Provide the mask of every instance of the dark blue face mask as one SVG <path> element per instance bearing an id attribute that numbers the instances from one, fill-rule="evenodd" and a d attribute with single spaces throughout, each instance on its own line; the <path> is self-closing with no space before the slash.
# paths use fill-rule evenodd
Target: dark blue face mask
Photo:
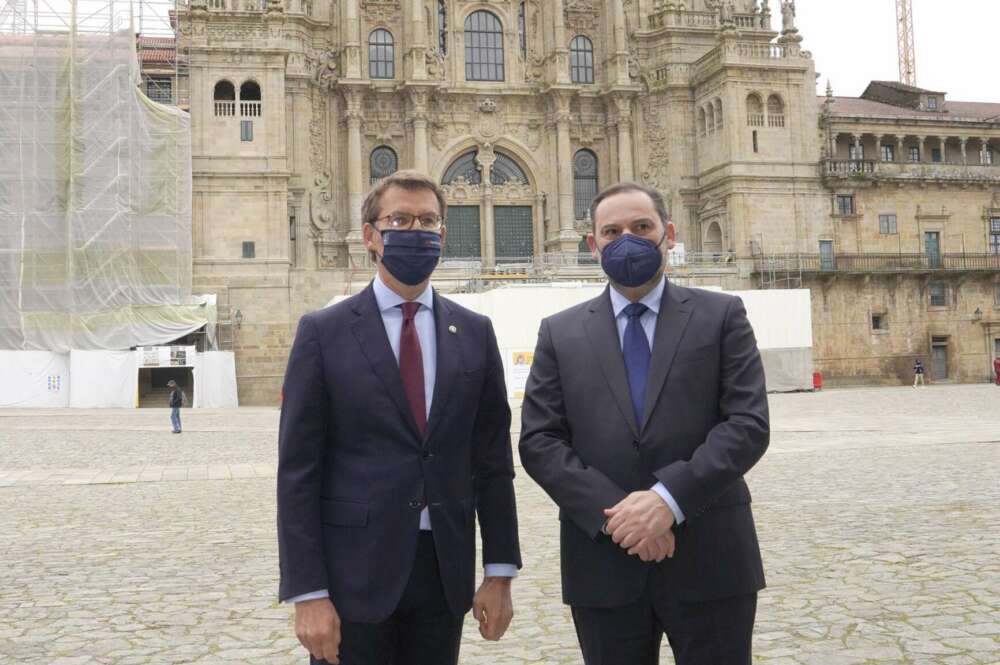
<path id="1" fill-rule="evenodd" d="M 640 286 L 652 280 L 663 265 L 664 257 L 660 249 L 663 239 L 657 244 L 627 232 L 600 250 L 602 268 L 611 280 L 623 286 L 632 288 Z"/>
<path id="2" fill-rule="evenodd" d="M 442 248 L 441 237 L 438 233 L 418 230 L 404 231 L 388 229 L 381 231 L 383 242 L 383 253 L 380 261 L 394 277 L 404 284 L 415 287 L 429 278 L 439 261 Z"/>

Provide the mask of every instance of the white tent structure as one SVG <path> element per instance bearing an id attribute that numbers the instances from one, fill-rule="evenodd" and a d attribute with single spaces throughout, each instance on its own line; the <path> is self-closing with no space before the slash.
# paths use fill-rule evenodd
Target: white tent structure
<path id="1" fill-rule="evenodd" d="M 203 328 L 212 338 L 216 318 L 214 296 L 192 297 L 191 180 L 191 118 L 180 109 L 151 102 L 137 87 L 139 72 L 131 2 L 108 0 L 15 0 L 0 6 L 0 233 L 0 374 L 25 382 L 22 395 L 0 395 L 1 405 L 133 406 L 136 402 L 136 347 L 165 345 Z M 78 379 L 103 396 L 83 401 L 83 390 L 69 389 Z M 234 366 L 230 361 L 205 361 L 214 367 Z"/>

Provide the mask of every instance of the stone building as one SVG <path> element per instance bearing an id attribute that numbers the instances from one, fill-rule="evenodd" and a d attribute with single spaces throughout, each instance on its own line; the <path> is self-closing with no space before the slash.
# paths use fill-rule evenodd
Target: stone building
<path id="1" fill-rule="evenodd" d="M 985 324 L 980 325 L 980 356 L 971 351 L 972 324 L 958 318 L 973 301 L 958 290 L 985 289 L 999 271 L 947 273 L 947 312 L 919 310 L 914 299 L 938 288 L 937 269 L 917 275 L 872 270 L 859 277 L 840 269 L 842 255 L 882 251 L 887 240 L 870 228 L 875 215 L 895 213 L 897 228 L 912 235 L 939 227 L 943 262 L 950 266 L 955 230 L 975 208 L 980 227 L 993 198 L 988 167 L 954 166 L 955 176 L 937 174 L 944 164 L 887 163 L 849 151 L 848 144 L 901 131 L 896 119 L 855 119 L 857 104 L 893 109 L 909 123 L 898 154 L 923 135 L 922 154 L 937 147 L 929 137 L 948 136 L 941 159 L 953 160 L 960 144 L 973 159 L 983 140 L 996 135 L 997 120 L 957 120 L 943 94 L 935 111 L 901 107 L 914 92 L 876 84 L 862 100 L 816 98 L 814 64 L 795 27 L 794 2 L 772 8 L 767 0 L 610 1 L 594 0 L 189 0 L 177 8 L 178 49 L 188 66 L 194 166 L 193 225 L 195 291 L 217 292 L 236 314 L 234 338 L 242 403 L 275 404 L 291 338 L 300 315 L 366 283 L 372 274 L 361 238 L 360 203 L 373 182 L 398 168 L 414 167 L 442 180 L 449 199 L 447 260 L 439 271 L 441 288 L 468 288 L 481 277 L 598 277 L 597 267 L 580 255 L 588 202 L 597 189 L 621 180 L 641 180 L 663 191 L 689 258 L 677 278 L 732 287 L 803 285 L 813 290 L 817 367 L 834 379 L 884 379 L 907 356 L 949 337 L 949 379 L 971 379 L 985 362 Z M 889 191 L 900 201 L 891 211 L 868 198 Z M 838 196 L 855 196 L 853 213 L 836 215 Z M 965 249 L 985 255 L 985 236 L 974 239 L 969 230 Z M 911 315 L 930 338 L 905 336 Z M 996 318 L 992 300 L 981 303 L 982 321 Z M 880 312 L 888 332 L 867 329 Z M 860 318 L 859 282 L 868 302 Z"/>

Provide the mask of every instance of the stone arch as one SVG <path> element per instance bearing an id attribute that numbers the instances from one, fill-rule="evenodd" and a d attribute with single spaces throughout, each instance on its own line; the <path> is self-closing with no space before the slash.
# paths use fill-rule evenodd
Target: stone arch
<path id="1" fill-rule="evenodd" d="M 711 220 L 706 224 L 702 244 L 703 252 L 710 254 L 721 254 L 723 250 L 723 236 L 721 227 L 718 220 Z"/>
<path id="2" fill-rule="evenodd" d="M 762 98 L 760 94 L 756 92 L 751 92 L 746 99 L 746 104 L 747 122 L 748 126 L 756 127 L 764 125 L 764 106 Z"/>

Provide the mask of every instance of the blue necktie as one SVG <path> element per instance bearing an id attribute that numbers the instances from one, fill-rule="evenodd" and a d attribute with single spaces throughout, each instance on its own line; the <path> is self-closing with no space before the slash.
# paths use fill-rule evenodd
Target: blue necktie
<path id="1" fill-rule="evenodd" d="M 623 340 L 623 353 L 630 391 L 637 427 L 642 428 L 643 420 L 644 403 L 651 356 L 649 343 L 640 320 L 641 316 L 649 309 L 646 305 L 639 303 L 631 303 L 623 310 L 628 317 Z"/>

